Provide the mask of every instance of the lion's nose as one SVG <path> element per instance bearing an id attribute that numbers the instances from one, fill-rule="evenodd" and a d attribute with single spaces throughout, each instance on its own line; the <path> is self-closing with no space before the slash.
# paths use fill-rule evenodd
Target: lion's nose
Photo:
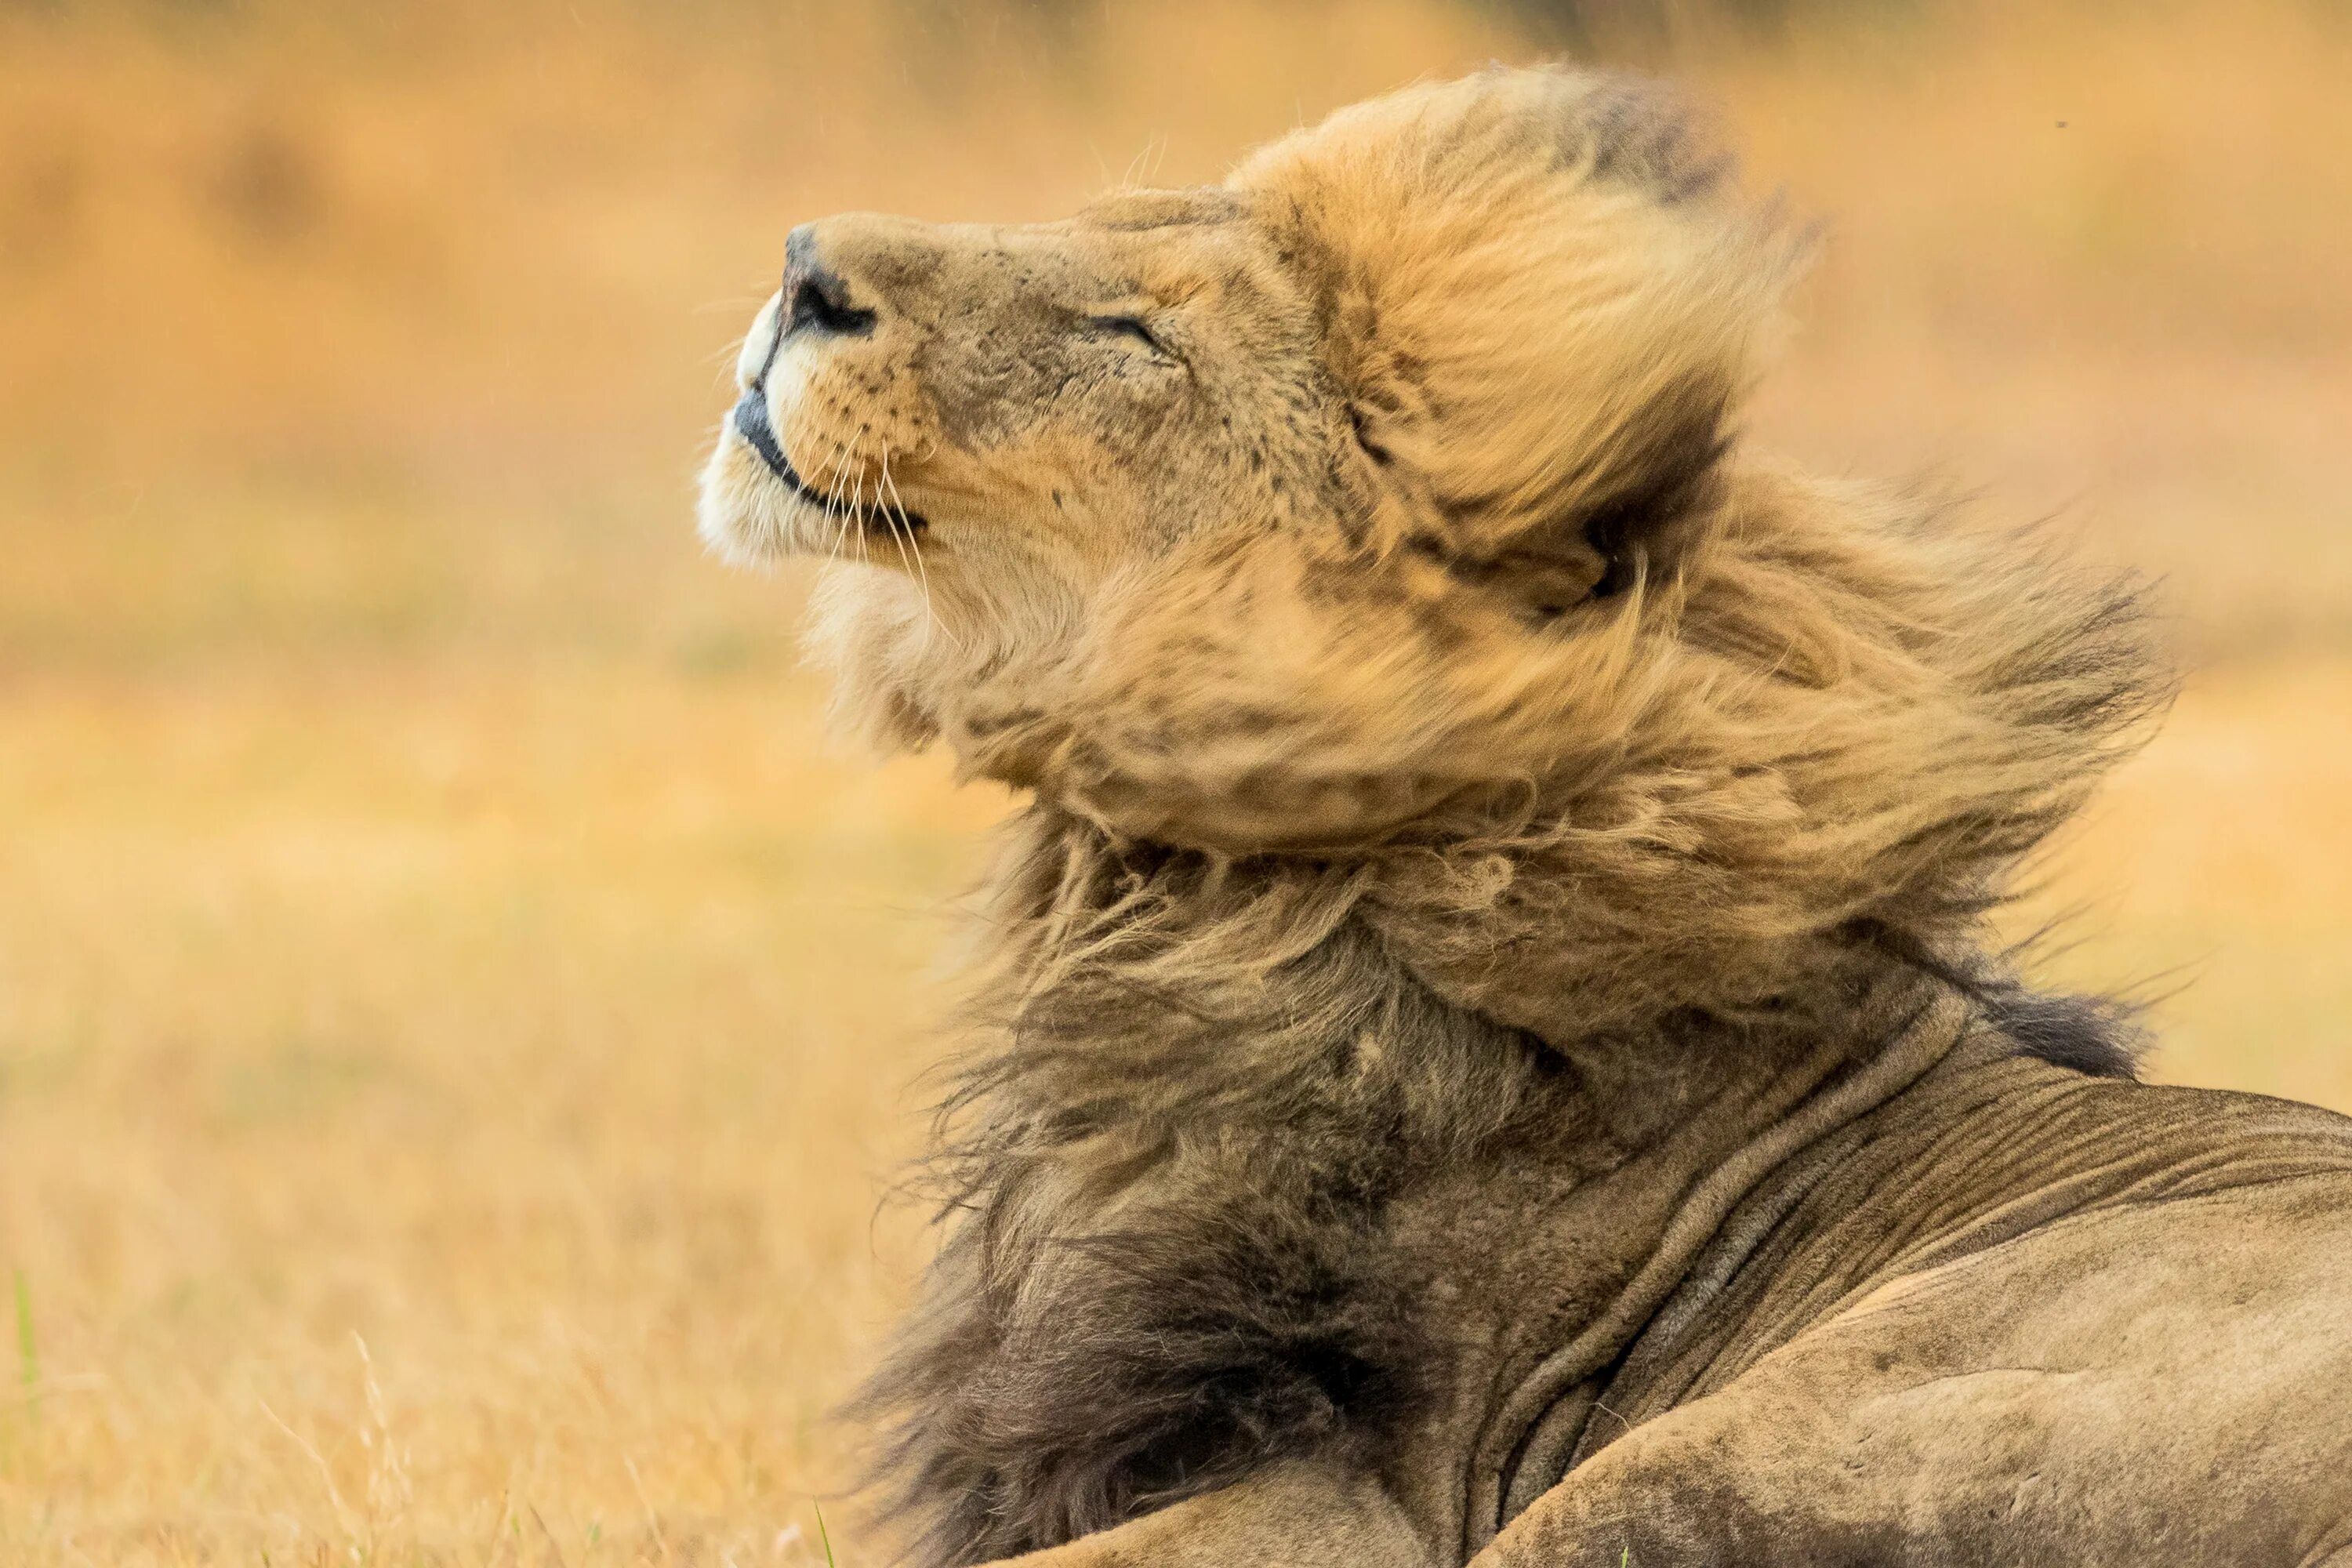
<path id="1" fill-rule="evenodd" d="M 787 264 L 782 290 L 783 331 L 786 336 L 804 332 L 827 335 L 861 335 L 872 331 L 877 318 L 875 309 L 858 302 L 846 280 L 822 262 L 814 226 L 803 225 L 793 231 L 787 241 Z"/>

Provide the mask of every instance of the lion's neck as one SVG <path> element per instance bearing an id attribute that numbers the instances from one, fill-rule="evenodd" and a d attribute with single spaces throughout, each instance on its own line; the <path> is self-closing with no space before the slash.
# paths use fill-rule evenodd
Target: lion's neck
<path id="1" fill-rule="evenodd" d="M 1011 1043 L 1015 1058 L 1052 1064 L 1088 1100 L 1094 1073 L 1115 1098 L 1178 1094 L 1231 1106 L 1277 1091 L 1293 1072 L 1330 1069 L 1331 1053 L 1372 1037 L 1437 1043 L 1411 1070 L 1424 1078 L 1468 1070 L 1443 1043 L 1477 1036 L 1548 1047 L 1618 1120 L 1663 1127 L 1738 1073 L 1806 1054 L 1825 1040 L 1870 1034 L 1886 994 L 1916 993 L 1932 974 L 1972 968 L 1966 933 L 1853 929 L 1780 942 L 1779 964 L 1727 1001 L 1713 974 L 1679 984 L 1671 955 L 1637 973 L 1581 963 L 1572 925 L 1538 944 L 1524 940 L 1518 910 L 1497 910 L 1487 932 L 1459 907 L 1414 902 L 1400 885 L 1468 875 L 1454 861 L 1481 861 L 1488 879 L 1524 889 L 1576 879 L 1574 868 L 1537 855 L 1519 862 L 1494 844 L 1398 856 L 1228 858 L 1115 838 L 1087 821 L 1039 805 L 1022 820 L 993 879 L 977 1017 Z M 1867 1055 L 1873 1041 L 1855 1037 L 1852 1052 Z"/>

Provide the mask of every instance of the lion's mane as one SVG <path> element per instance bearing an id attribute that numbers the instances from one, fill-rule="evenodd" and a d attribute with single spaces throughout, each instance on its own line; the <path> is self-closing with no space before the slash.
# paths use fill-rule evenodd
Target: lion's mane
<path id="1" fill-rule="evenodd" d="M 1797 248 L 1776 216 L 1735 202 L 1727 167 L 1651 89 L 1562 73 L 1500 73 L 1384 99 L 1261 152 L 1230 182 L 1318 269 L 1346 390 L 1375 461 L 1412 479 L 1364 506 L 1353 529 L 1206 541 L 1103 613 L 1086 644 L 1051 668 L 967 673 L 969 694 L 936 701 L 854 640 L 833 649 L 851 701 L 950 741 L 971 767 L 1034 787 L 992 881 L 974 1049 L 950 1100 L 936 1170 L 950 1226 L 923 1307 L 860 1405 L 892 1432 L 883 1466 L 937 1563 L 973 1562 L 1066 1539 L 1409 1405 L 1434 1348 L 1381 1226 L 1391 1194 L 1606 1100 L 1630 1109 L 1590 1133 L 1599 1170 L 1718 1085 L 1722 1063 L 1840 1037 L 1866 1058 L 1873 996 L 1928 982 L 1964 988 L 2035 1049 L 2121 1071 L 2112 1033 L 2092 1010 L 2028 997 L 1990 955 L 1985 923 L 2021 859 L 2066 820 L 2167 694 L 2137 584 L 2078 565 L 2041 535 L 1984 527 L 1948 496 L 1807 478 L 1744 449 L 1736 425 Z"/>

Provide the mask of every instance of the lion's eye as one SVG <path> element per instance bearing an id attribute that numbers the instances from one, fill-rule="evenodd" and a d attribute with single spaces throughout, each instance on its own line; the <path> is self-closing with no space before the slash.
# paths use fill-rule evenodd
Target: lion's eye
<path id="1" fill-rule="evenodd" d="M 1104 335 L 1125 337 L 1137 342 L 1157 354 L 1171 360 L 1176 357 L 1141 318 L 1131 315 L 1110 314 L 1089 317 L 1089 326 Z"/>

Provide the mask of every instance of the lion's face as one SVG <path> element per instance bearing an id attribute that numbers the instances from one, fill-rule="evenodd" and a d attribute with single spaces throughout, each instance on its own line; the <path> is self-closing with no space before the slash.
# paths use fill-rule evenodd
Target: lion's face
<path id="1" fill-rule="evenodd" d="M 1608 747 L 1617 708 L 1584 721 L 1559 692 L 1580 686 L 1622 709 L 1623 613 L 1712 506 L 1727 421 L 1790 252 L 1645 88 L 1559 71 L 1496 71 L 1364 104 L 1263 150 L 1220 187 L 1115 195 L 1065 223 L 998 228 L 849 214 L 794 230 L 782 282 L 742 348 L 739 391 L 703 481 L 704 535 L 731 557 L 814 554 L 830 562 L 812 639 L 866 728 L 901 744 L 944 736 L 969 769 L 1030 787 L 1125 830 L 1233 849 L 1362 840 L 1475 787 L 1559 766 L 1564 725 Z"/>
<path id="2" fill-rule="evenodd" d="M 945 226 L 858 213 L 803 226 L 791 236 L 783 287 L 761 311 L 738 361 L 739 402 L 728 419 L 707 477 L 702 526 L 715 546 L 740 558 L 805 552 L 871 563 L 902 581 L 866 583 L 869 592 L 928 591 L 948 643 L 1016 623 L 1042 634 L 1039 612 L 1077 606 L 1107 579 L 1223 521 L 1336 512 L 1332 472 L 1347 417 L 1326 362 L 1308 279 L 1238 195 L 1210 190 L 1122 194 L 1064 222 L 1031 226 Z"/>

